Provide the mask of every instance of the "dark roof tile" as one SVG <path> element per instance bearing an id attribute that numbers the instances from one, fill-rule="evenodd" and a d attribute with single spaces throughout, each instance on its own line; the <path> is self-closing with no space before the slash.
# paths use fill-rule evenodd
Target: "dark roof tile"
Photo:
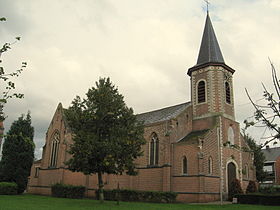
<path id="1" fill-rule="evenodd" d="M 177 141 L 179 142 L 185 142 L 189 140 L 197 137 L 204 136 L 209 130 L 210 129 L 206 129 L 202 130 L 199 130 L 193 131 L 189 133 L 185 136 L 182 138 Z"/>
<path id="2" fill-rule="evenodd" d="M 276 160 L 280 155 L 280 147 L 276 147 L 274 148 L 262 149 L 263 154 L 264 153 L 266 160 L 267 161 L 276 161 Z"/>
<path id="3" fill-rule="evenodd" d="M 214 62 L 215 63 L 224 63 L 224 59 L 217 40 L 209 15 L 207 14 L 204 30 L 200 48 L 199 54 L 196 65 L 200 65 L 206 63 Z"/>
<path id="4" fill-rule="evenodd" d="M 191 104 L 190 102 L 186 102 L 186 103 L 181 104 L 164 108 L 162 109 L 156 110 L 149 112 L 143 113 L 136 115 L 138 120 L 144 122 L 144 124 L 150 124 L 164 121 L 169 120 L 177 116 L 181 113 Z"/>

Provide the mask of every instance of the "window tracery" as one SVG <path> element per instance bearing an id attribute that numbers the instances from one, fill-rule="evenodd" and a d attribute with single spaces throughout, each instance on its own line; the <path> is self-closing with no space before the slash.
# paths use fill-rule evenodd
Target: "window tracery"
<path id="1" fill-rule="evenodd" d="M 51 144 L 51 149 L 50 162 L 49 167 L 56 167 L 57 163 L 58 151 L 59 147 L 60 137 L 59 133 L 57 131 L 53 134 Z"/>
<path id="2" fill-rule="evenodd" d="M 151 138 L 150 145 L 150 165 L 158 165 L 159 161 L 159 141 L 158 137 L 156 133 L 153 133 Z"/>

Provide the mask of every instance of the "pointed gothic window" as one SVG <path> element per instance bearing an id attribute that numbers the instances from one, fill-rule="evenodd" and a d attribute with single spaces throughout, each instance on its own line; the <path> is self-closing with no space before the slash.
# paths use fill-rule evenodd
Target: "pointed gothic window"
<path id="1" fill-rule="evenodd" d="M 225 88 L 226 98 L 226 102 L 230 104 L 231 103 L 231 99 L 230 86 L 228 82 L 225 82 Z"/>
<path id="2" fill-rule="evenodd" d="M 158 137 L 156 133 L 153 133 L 151 138 L 150 145 L 150 165 L 158 165 L 159 161 L 159 141 Z"/>
<path id="3" fill-rule="evenodd" d="M 208 174 L 212 174 L 213 172 L 213 162 L 212 157 L 209 157 L 208 162 Z"/>
<path id="4" fill-rule="evenodd" d="M 58 154 L 59 144 L 60 136 L 58 132 L 56 131 L 52 136 L 51 146 L 51 150 L 50 161 L 49 167 L 56 167 L 57 163 L 57 158 Z"/>
<path id="5" fill-rule="evenodd" d="M 184 156 L 182 160 L 182 172 L 183 174 L 187 174 L 188 172 L 187 167 L 188 169 L 187 165 L 188 167 L 187 160 L 186 156 Z"/>
<path id="6" fill-rule="evenodd" d="M 198 83 L 197 90 L 197 99 L 198 103 L 202 103 L 206 101 L 206 93 L 205 88 L 206 84 L 205 86 L 205 81 L 201 81 Z"/>

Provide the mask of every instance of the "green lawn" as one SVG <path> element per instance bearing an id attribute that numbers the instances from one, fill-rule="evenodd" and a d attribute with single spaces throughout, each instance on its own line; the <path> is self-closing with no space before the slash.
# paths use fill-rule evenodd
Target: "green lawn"
<path id="1" fill-rule="evenodd" d="M 116 202 L 106 201 L 102 204 L 95 200 L 85 199 L 69 199 L 48 197 L 46 196 L 30 195 L 18 195 L 14 196 L 0 195 L 0 210 L 65 210 L 94 210 L 116 209 L 125 210 L 148 210 L 150 209 L 155 210 L 176 209 L 180 210 L 193 209 L 205 210 L 216 209 L 250 209 L 254 210 L 269 209 L 279 209 L 279 207 L 248 205 L 234 205 L 230 204 L 221 206 L 220 205 L 194 204 L 163 204 L 147 203 L 125 202 L 120 202 L 120 206 L 116 205 Z"/>

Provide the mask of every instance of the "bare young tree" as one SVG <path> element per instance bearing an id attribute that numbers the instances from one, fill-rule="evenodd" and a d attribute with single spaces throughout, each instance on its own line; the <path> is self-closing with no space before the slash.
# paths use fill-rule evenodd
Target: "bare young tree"
<path id="1" fill-rule="evenodd" d="M 8 100 L 9 99 L 14 97 L 17 98 L 23 98 L 24 94 L 14 92 L 15 87 L 15 83 L 12 80 L 13 77 L 18 77 L 22 72 L 27 65 L 27 63 L 26 62 L 22 62 L 21 67 L 17 70 L 10 72 L 6 72 L 3 66 L 2 65 L 2 57 L 3 53 L 4 53 L 11 49 L 11 46 L 20 40 L 20 37 L 16 37 L 14 42 L 6 43 L 0 48 L 0 82 L 1 87 L 0 104 L 0 122 L 4 121 L 5 117 L 3 109 Z M 1 23 L 2 21 L 6 21 L 6 18 L 2 17 L 3 18 L 0 18 Z"/>
<path id="2" fill-rule="evenodd" d="M 265 102 L 266 103 L 262 104 L 256 102 L 251 98 L 247 89 L 245 89 L 247 95 L 252 105 L 254 106 L 255 110 L 254 115 L 255 121 L 248 121 L 246 120 L 244 121 L 245 125 L 245 129 L 251 126 L 256 126 L 257 123 L 264 127 L 265 127 L 271 131 L 271 134 L 264 143 L 261 144 L 262 148 L 263 147 L 273 141 L 276 145 L 280 138 L 280 129 L 279 125 L 280 115 L 280 82 L 278 78 L 276 70 L 273 64 L 269 58 L 269 60 L 271 67 L 272 80 L 274 89 L 274 91 L 269 91 L 263 83 L 262 82 L 263 91 L 263 95 Z"/>

